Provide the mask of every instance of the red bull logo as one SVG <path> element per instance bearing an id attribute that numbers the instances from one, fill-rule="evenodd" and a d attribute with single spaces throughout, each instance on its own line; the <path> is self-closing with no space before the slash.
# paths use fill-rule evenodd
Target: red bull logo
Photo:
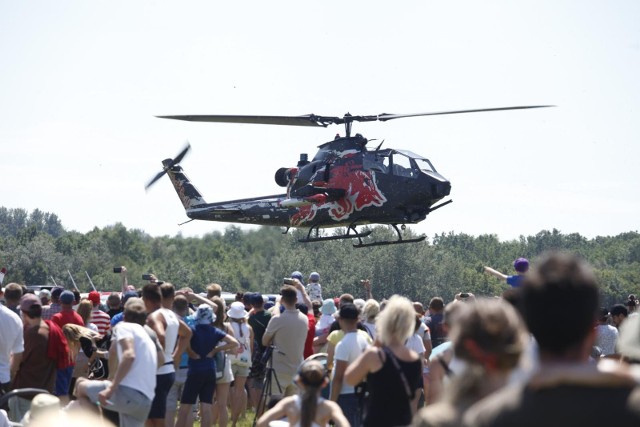
<path id="1" fill-rule="evenodd" d="M 332 166 L 330 170 L 330 178 L 326 186 L 329 188 L 344 189 L 346 193 L 344 197 L 334 201 L 300 207 L 297 213 L 291 217 L 291 226 L 302 226 L 312 221 L 320 209 L 327 209 L 330 217 L 337 222 L 347 221 L 354 212 L 372 206 L 380 207 L 388 200 L 377 186 L 374 171 L 362 171 L 362 165 L 353 158 L 342 164 Z M 320 177 L 324 172 L 323 168 L 316 173 Z"/>

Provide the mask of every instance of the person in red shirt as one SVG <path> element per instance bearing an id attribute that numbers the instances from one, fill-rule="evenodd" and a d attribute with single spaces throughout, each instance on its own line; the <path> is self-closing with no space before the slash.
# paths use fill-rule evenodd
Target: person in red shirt
<path id="1" fill-rule="evenodd" d="M 75 301 L 74 294 L 70 291 L 66 290 L 61 293 L 60 297 L 61 311 L 53 316 L 51 320 L 61 328 L 67 324 L 75 324 L 84 327 L 84 322 L 81 316 L 73 310 L 73 305 Z M 57 370 L 55 389 L 55 395 L 59 397 L 64 404 L 68 399 L 70 383 L 74 367 L 74 365 L 69 366 L 69 367 Z"/>

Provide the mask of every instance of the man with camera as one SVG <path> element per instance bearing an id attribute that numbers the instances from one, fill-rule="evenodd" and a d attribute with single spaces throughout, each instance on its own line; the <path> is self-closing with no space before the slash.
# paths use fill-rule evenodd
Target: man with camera
<path id="1" fill-rule="evenodd" d="M 284 307 L 284 311 L 274 310 L 273 316 L 268 324 L 261 343 L 265 346 L 274 345 L 274 349 L 272 357 L 272 367 L 277 379 L 277 383 L 282 389 L 272 388 L 273 394 L 293 395 L 296 391 L 296 387 L 293 381 L 299 366 L 303 360 L 303 350 L 308 328 L 308 318 L 296 309 L 297 295 L 296 287 L 289 285 L 284 285 L 281 289 L 281 297 L 280 304 Z M 303 289 L 302 284 L 298 285 Z"/>

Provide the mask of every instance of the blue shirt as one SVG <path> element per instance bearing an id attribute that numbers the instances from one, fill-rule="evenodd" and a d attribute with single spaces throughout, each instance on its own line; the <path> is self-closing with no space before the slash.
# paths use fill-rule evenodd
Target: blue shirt
<path id="1" fill-rule="evenodd" d="M 216 366 L 214 357 L 206 357 L 226 335 L 226 333 L 211 325 L 203 325 L 199 324 L 191 327 L 193 333 L 190 341 L 191 349 L 200 356 L 200 359 L 195 359 L 189 358 L 188 369 L 188 375 L 195 373 L 209 373 L 215 375 Z"/>
<path id="2" fill-rule="evenodd" d="M 515 288 L 521 286 L 524 275 L 514 275 L 512 276 L 507 276 L 506 283 Z"/>

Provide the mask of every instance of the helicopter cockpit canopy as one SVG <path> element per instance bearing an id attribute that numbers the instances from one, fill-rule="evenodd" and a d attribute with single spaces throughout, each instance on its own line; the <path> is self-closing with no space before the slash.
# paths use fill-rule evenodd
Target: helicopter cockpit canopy
<path id="1" fill-rule="evenodd" d="M 367 153 L 363 165 L 365 170 L 371 170 L 397 176 L 401 176 L 411 178 L 417 178 L 421 172 L 428 175 L 443 179 L 437 172 L 435 168 L 429 160 L 419 155 L 407 150 L 388 149 Z"/>

